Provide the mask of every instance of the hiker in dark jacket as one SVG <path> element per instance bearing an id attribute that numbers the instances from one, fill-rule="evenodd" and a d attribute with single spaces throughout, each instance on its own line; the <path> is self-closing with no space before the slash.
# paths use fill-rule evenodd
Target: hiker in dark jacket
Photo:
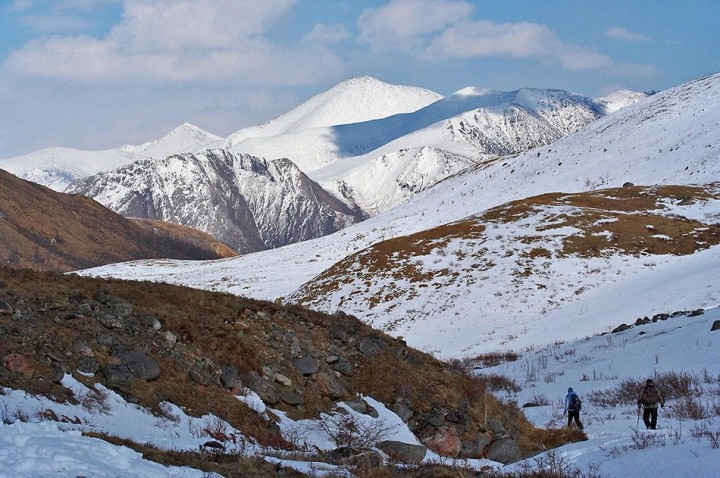
<path id="1" fill-rule="evenodd" d="M 581 401 L 577 394 L 574 391 L 572 387 L 570 387 L 567 394 L 565 398 L 565 406 L 563 415 L 567 414 L 568 418 L 568 427 L 569 429 L 572 425 L 573 418 L 575 423 L 580 430 L 583 430 L 583 426 L 580 420 Z"/>
<path id="2" fill-rule="evenodd" d="M 662 394 L 658 387 L 654 383 L 652 379 L 648 379 L 645 386 L 640 393 L 637 401 L 638 409 L 643 408 L 643 421 L 647 429 L 655 430 L 657 425 L 658 409 L 658 405 L 662 408 L 665 402 Z"/>

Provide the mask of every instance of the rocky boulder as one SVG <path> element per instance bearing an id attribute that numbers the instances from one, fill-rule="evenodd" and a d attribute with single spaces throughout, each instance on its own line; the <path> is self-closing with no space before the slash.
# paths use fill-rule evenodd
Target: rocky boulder
<path id="1" fill-rule="evenodd" d="M 334 400 L 340 399 L 346 396 L 348 393 L 344 386 L 338 380 L 324 372 L 320 372 L 315 375 L 315 380 L 322 394 L 329 397 Z"/>
<path id="2" fill-rule="evenodd" d="M 111 365 L 103 368 L 103 374 L 107 387 L 113 389 L 118 389 L 122 391 L 128 390 L 132 383 L 133 379 L 133 374 L 130 368 L 124 365 Z"/>
<path id="3" fill-rule="evenodd" d="M 129 369 L 134 377 L 139 379 L 148 381 L 157 378 L 160 374 L 160 367 L 156 361 L 144 352 L 136 351 L 131 351 L 122 354 L 118 357 L 120 361 L 120 365 L 125 366 Z"/>
<path id="4" fill-rule="evenodd" d="M 22 354 L 13 352 L 8 354 L 3 357 L 3 364 L 8 371 L 18 374 L 28 378 L 32 377 L 35 369 L 30 364 L 28 358 Z"/>
<path id="5" fill-rule="evenodd" d="M 435 434 L 428 439 L 424 441 L 425 445 L 440 455 L 447 457 L 456 457 L 460 454 L 462 447 L 462 442 L 455 432 L 452 427 L 444 426 L 436 430 Z"/>
<path id="6" fill-rule="evenodd" d="M 398 441 L 389 441 L 382 441 L 377 443 L 376 447 L 382 451 L 395 461 L 408 464 L 420 464 L 425 457 L 427 452 L 427 447 L 415 444 L 410 444 Z"/>
<path id="7" fill-rule="evenodd" d="M 521 453 L 517 443 L 511 438 L 507 437 L 496 441 L 491 444 L 487 451 L 486 458 L 490 460 L 506 464 L 514 462 L 520 459 Z"/>
<path id="8" fill-rule="evenodd" d="M 292 362 L 297 371 L 303 375 L 311 375 L 315 373 L 319 370 L 319 361 L 315 357 L 307 355 L 307 356 L 296 358 Z"/>
<path id="9" fill-rule="evenodd" d="M 715 320 L 712 325 L 711 327 L 711 331 L 713 331 L 720 330 L 720 320 Z"/>

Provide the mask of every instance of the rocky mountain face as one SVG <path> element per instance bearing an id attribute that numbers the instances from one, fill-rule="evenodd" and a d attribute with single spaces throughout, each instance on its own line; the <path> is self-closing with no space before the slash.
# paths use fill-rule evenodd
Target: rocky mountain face
<path id="1" fill-rule="evenodd" d="M 162 284 L 110 281 L 0 268 L 0 330 L 3 340 L 0 382 L 6 387 L 41 395 L 47 402 L 72 400 L 70 391 L 59 383 L 66 373 L 90 387 L 100 383 L 132 402 L 153 411 L 160 420 L 170 418 L 159 402 L 168 402 L 199 418 L 210 412 L 233 428 L 201 431 L 221 443 L 247 438 L 276 449 L 302 447 L 302 443 L 278 427 L 280 411 L 293 419 L 320 420 L 320 412 L 340 417 L 338 402 L 343 402 L 359 413 L 377 417 L 377 410 L 369 403 L 378 403 L 397 414 L 423 444 L 394 442 L 377 444 L 401 462 L 419 463 L 428 448 L 443 456 L 479 458 L 510 462 L 557 443 L 581 439 L 585 436 L 559 430 L 540 431 L 530 425 L 514 404 L 502 404 L 489 392 L 491 381 L 468 375 L 367 326 L 351 316 L 322 314 L 298 308 Z M 263 401 L 262 411 L 237 399 L 251 393 Z M 102 394 L 96 394 L 93 406 L 102 407 Z M 59 421 L 58 415 L 49 412 L 46 419 Z"/>
<path id="2" fill-rule="evenodd" d="M 270 162 L 252 156 L 232 153 L 225 150 L 208 150 L 197 154 L 188 153 L 159 159 L 142 160 L 114 171 L 99 174 L 74 183 L 69 187 L 70 191 L 91 197 L 124 216 L 164 220 L 193 227 L 206 232 L 244 253 L 277 247 L 329 234 L 365 218 L 363 213 L 334 198 L 300 171 L 292 162 L 282 159 Z"/>
<path id="3" fill-rule="evenodd" d="M 215 259 L 236 255 L 233 251 L 207 235 L 184 227 L 177 227 L 171 231 L 159 224 L 152 226 L 131 221 L 115 213 L 86 197 L 55 192 L 45 187 L 21 179 L 0 169 L 0 264 L 13 267 L 65 271 L 79 269 L 121 261 L 156 258 L 195 259 Z"/>

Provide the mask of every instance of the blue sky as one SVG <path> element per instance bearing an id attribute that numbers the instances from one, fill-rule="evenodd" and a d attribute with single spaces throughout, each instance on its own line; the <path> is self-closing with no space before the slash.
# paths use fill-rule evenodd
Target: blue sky
<path id="1" fill-rule="evenodd" d="M 469 85 L 510 91 L 521 87 L 560 88 L 593 97 L 624 88 L 639 91 L 664 89 L 720 70 L 720 11 L 715 0 L 598 1 L 382 0 L 355 1 L 307 0 L 0 0 L 0 159 L 51 146 L 101 149 L 156 139 L 183 122 L 191 122 L 222 137 L 244 126 L 265 122 L 344 79 L 366 74 L 390 83 L 421 86 L 446 95 Z"/>

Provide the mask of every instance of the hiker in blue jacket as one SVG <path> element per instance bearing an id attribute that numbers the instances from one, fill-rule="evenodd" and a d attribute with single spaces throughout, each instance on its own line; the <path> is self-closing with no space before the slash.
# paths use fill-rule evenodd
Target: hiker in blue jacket
<path id="1" fill-rule="evenodd" d="M 566 413 L 568 417 L 568 427 L 569 429 L 572 425 L 573 418 L 575 423 L 580 430 L 583 430 L 583 426 L 580 420 L 581 401 L 577 394 L 574 391 L 572 387 L 570 387 L 567 394 L 565 398 L 565 406 L 563 415 L 564 417 Z"/>

